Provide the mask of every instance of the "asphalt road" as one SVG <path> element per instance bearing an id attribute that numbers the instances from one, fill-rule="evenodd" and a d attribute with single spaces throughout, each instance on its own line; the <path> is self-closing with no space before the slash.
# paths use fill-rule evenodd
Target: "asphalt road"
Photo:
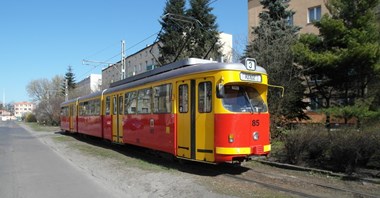
<path id="1" fill-rule="evenodd" d="M 56 198 L 79 197 L 81 198 L 114 197 L 111 191 L 77 168 L 73 166 L 58 155 L 48 147 L 42 143 L 33 135 L 12 121 L 0 122 L 0 198 Z"/>

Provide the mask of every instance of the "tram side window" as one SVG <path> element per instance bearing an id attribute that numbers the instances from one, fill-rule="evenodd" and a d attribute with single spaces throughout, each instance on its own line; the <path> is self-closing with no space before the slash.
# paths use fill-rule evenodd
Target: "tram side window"
<path id="1" fill-rule="evenodd" d="M 80 116 L 84 116 L 87 115 L 88 109 L 88 102 L 81 102 L 79 105 L 80 111 L 79 109 L 79 114 Z"/>
<path id="2" fill-rule="evenodd" d="M 93 101 L 89 101 L 88 103 L 89 109 L 88 107 L 88 111 L 86 115 L 95 115 L 96 111 L 95 113 L 95 102 Z"/>
<path id="3" fill-rule="evenodd" d="M 152 113 L 151 112 L 151 92 L 152 94 L 151 88 L 146 88 L 148 89 L 143 89 L 138 91 L 138 98 L 137 113 L 144 114 Z"/>
<path id="4" fill-rule="evenodd" d="M 79 115 L 82 116 L 91 116 L 100 115 L 100 100 L 98 99 L 94 99 L 96 100 L 85 101 L 87 102 L 81 102 L 79 105 Z M 74 110 L 74 116 L 76 113 L 75 112 Z"/>
<path id="5" fill-rule="evenodd" d="M 105 115 L 110 115 L 111 108 L 110 105 L 111 107 L 110 103 L 111 101 L 110 96 L 107 96 L 105 102 Z"/>
<path id="6" fill-rule="evenodd" d="M 117 115 L 117 98 L 115 95 L 113 98 L 113 115 Z"/>
<path id="7" fill-rule="evenodd" d="M 159 86 L 152 88 L 154 89 L 154 93 L 153 104 L 154 113 L 171 113 L 171 84 L 166 84 L 164 85 Z"/>
<path id="8" fill-rule="evenodd" d="M 100 115 L 100 105 L 101 107 L 100 103 L 100 99 L 97 99 L 93 101 L 94 105 L 94 110 L 93 115 Z"/>
<path id="9" fill-rule="evenodd" d="M 119 101 L 118 99 L 119 105 L 118 104 L 119 107 L 119 111 L 118 109 L 119 115 L 122 115 L 123 113 L 123 96 L 119 96 Z"/>
<path id="10" fill-rule="evenodd" d="M 187 113 L 188 111 L 188 100 L 189 102 L 188 93 L 188 85 L 186 84 L 182 85 L 180 85 L 179 88 L 179 112 L 182 113 Z"/>
<path id="11" fill-rule="evenodd" d="M 199 113 L 208 113 L 212 111 L 212 86 L 211 82 L 207 81 L 208 82 L 203 82 L 199 83 L 198 88 L 198 109 Z"/>
<path id="12" fill-rule="evenodd" d="M 61 110 L 61 116 L 68 116 L 68 107 L 62 107 Z"/>
<path id="13" fill-rule="evenodd" d="M 124 114 L 134 114 L 136 113 L 137 99 L 137 95 L 136 91 L 132 91 L 134 92 L 129 92 L 125 94 L 124 110 Z"/>

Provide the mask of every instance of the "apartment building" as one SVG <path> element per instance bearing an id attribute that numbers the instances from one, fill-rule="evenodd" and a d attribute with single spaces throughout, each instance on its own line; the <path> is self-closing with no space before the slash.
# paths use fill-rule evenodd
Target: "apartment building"
<path id="1" fill-rule="evenodd" d="M 157 60 L 160 55 L 159 48 L 159 44 L 157 41 L 155 44 L 149 45 L 137 52 L 126 57 L 125 60 L 125 68 L 122 67 L 121 61 L 118 62 L 107 67 L 102 70 L 102 89 L 109 88 L 110 84 L 128 77 L 136 75 L 153 69 L 157 66 Z M 227 62 L 232 62 L 233 58 L 233 49 L 232 42 L 233 44 L 233 39 L 231 34 L 224 33 L 220 33 L 218 42 L 221 46 L 221 50 L 222 56 L 220 61 Z"/>
<path id="2" fill-rule="evenodd" d="M 127 77 L 133 76 L 140 73 L 154 69 L 156 66 L 156 59 L 158 59 L 159 55 L 158 43 L 154 43 L 153 45 L 148 45 L 144 48 L 135 53 L 130 55 L 125 58 L 125 68 L 122 67 L 122 62 L 120 61 L 107 67 L 102 70 L 102 78 L 103 82 L 102 85 L 102 89 L 105 89 L 109 87 L 111 83 L 121 80 Z"/>
<path id="3" fill-rule="evenodd" d="M 289 5 L 288 9 L 292 10 L 296 13 L 292 17 L 288 18 L 288 22 L 293 25 L 301 27 L 300 33 L 312 33 L 319 34 L 318 29 L 311 23 L 314 21 L 319 21 L 324 14 L 329 13 L 325 5 L 326 0 L 282 0 Z M 248 0 L 248 31 L 249 39 L 251 40 L 252 27 L 255 27 L 259 25 L 259 13 L 263 12 L 263 8 L 259 0 Z"/>
<path id="4" fill-rule="evenodd" d="M 99 74 L 90 74 L 90 75 L 76 84 L 76 89 L 79 94 L 80 92 L 80 95 L 84 95 L 93 93 L 101 90 L 102 86 L 102 76 Z"/>
<path id="5" fill-rule="evenodd" d="M 35 105 L 33 103 L 24 101 L 25 102 L 18 102 L 14 103 L 14 115 L 17 119 L 21 119 L 21 117 L 25 115 L 27 113 L 31 113 L 35 109 Z"/>

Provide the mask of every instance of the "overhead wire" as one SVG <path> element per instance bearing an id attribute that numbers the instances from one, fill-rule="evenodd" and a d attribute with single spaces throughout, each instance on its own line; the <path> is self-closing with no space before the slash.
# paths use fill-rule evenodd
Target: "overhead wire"
<path id="1" fill-rule="evenodd" d="M 116 58 L 116 57 L 121 55 L 121 52 L 120 52 L 115 55 L 109 58 L 104 61 L 101 62 L 105 62 L 103 63 L 99 63 L 99 64 L 93 66 L 93 68 L 92 68 L 86 72 L 81 75 L 80 74 L 80 78 L 82 78 L 86 76 L 95 69 L 99 67 L 100 66 L 104 65 L 104 63 L 107 62 L 108 62 L 113 59 Z M 126 49 L 125 51 L 127 51 L 134 48 L 135 47 L 146 41 L 159 33 L 160 32 L 156 32 L 154 33 L 137 43 Z M 108 47 L 103 49 L 93 54 L 97 54 L 105 50 L 110 47 Z M 112 45 L 114 45 L 113 43 Z"/>

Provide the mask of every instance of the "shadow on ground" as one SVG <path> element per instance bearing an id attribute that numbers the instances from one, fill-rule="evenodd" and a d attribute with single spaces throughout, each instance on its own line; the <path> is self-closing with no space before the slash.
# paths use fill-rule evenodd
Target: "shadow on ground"
<path id="1" fill-rule="evenodd" d="M 145 161 L 145 162 L 153 164 L 162 166 L 169 169 L 175 169 L 179 171 L 202 176 L 215 176 L 224 174 L 239 175 L 249 170 L 249 168 L 244 167 L 234 164 L 230 164 L 226 163 L 222 164 L 211 164 L 178 159 L 171 155 L 166 153 L 159 152 L 149 149 L 133 145 L 125 144 L 121 145 L 112 143 L 103 139 L 91 136 L 81 134 L 73 133 L 55 132 L 55 134 L 59 134 L 65 136 L 69 136 L 74 138 L 79 141 L 95 146 L 115 151 L 129 157 Z"/>

